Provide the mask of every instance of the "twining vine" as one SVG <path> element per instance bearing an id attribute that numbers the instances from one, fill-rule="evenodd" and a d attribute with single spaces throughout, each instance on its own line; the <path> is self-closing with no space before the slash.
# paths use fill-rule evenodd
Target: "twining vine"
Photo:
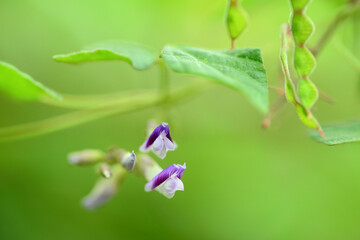
<path id="1" fill-rule="evenodd" d="M 106 95 L 84 96 L 60 93 L 50 89 L 9 63 L 0 62 L 0 92 L 10 98 L 26 102 L 35 101 L 55 107 L 73 109 L 69 113 L 35 122 L 0 128 L 0 141 L 17 140 L 42 135 L 107 117 L 150 108 L 156 109 L 158 122 L 150 121 L 146 130 L 145 142 L 141 145 L 127 150 L 115 147 L 106 150 L 90 149 L 70 153 L 67 158 L 72 165 L 81 166 L 95 166 L 99 175 L 99 179 L 91 191 L 81 202 L 86 209 L 94 209 L 110 200 L 117 193 L 129 172 L 143 177 L 147 182 L 144 187 L 145 192 L 155 190 L 168 198 L 174 197 L 176 191 L 185 190 L 182 177 L 186 169 L 186 164 L 172 164 L 163 169 L 154 158 L 164 159 L 169 151 L 175 151 L 178 146 L 170 134 L 171 124 L 167 123 L 169 107 L 174 104 L 205 91 L 211 87 L 222 85 L 233 89 L 245 95 L 249 102 L 262 113 L 268 114 L 262 126 L 269 127 L 275 112 L 287 101 L 293 105 L 300 120 L 307 126 L 316 130 L 310 135 L 317 140 L 329 145 L 360 141 L 360 123 L 356 122 L 322 127 L 311 111 L 319 98 L 330 102 L 331 98 L 318 89 L 310 77 L 316 65 L 316 57 L 343 21 L 358 12 L 360 4 L 358 0 L 350 0 L 330 24 L 313 48 L 307 43 L 314 32 L 314 25 L 306 12 L 311 0 L 290 0 L 291 10 L 289 23 L 283 24 L 281 30 L 280 63 L 284 81 L 284 87 L 269 86 L 260 48 L 236 48 L 236 41 L 249 25 L 247 13 L 239 1 L 229 0 L 226 10 L 226 22 L 231 44 L 230 49 L 220 50 L 209 50 L 195 47 L 166 45 L 160 52 L 141 44 L 119 41 L 106 41 L 90 45 L 81 50 L 65 54 L 60 54 L 53 57 L 57 62 L 68 64 L 83 64 L 100 61 L 124 61 L 137 71 L 144 71 L 155 66 L 159 68 L 159 85 L 157 90 L 147 91 L 139 90 Z M 188 74 L 205 78 L 189 85 L 173 89 L 170 83 L 170 70 L 176 73 Z M 353 65 L 355 70 L 359 60 L 349 50 L 343 50 L 343 55 Z M 269 109 L 268 89 L 277 91 L 281 95 Z"/>

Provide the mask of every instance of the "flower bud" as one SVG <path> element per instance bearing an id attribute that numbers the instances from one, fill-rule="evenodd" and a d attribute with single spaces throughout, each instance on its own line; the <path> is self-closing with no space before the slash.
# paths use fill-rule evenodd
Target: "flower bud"
<path id="1" fill-rule="evenodd" d="M 103 152 L 99 150 L 87 149 L 89 150 L 85 150 L 77 152 L 73 152 L 68 155 L 68 160 L 71 164 L 81 166 L 85 166 L 94 164 L 102 160 L 103 160 L 104 156 L 105 156 Z"/>
<path id="2" fill-rule="evenodd" d="M 114 165 L 111 170 L 113 175 L 110 179 L 103 178 L 99 179 L 92 190 L 87 196 L 83 198 L 82 203 L 83 207 L 89 210 L 93 210 L 104 204 L 113 198 L 118 191 L 121 186 L 124 179 L 127 173 L 125 169 L 118 165 Z"/>
<path id="3" fill-rule="evenodd" d="M 109 165 L 104 163 L 105 164 L 101 164 L 101 166 L 99 168 L 100 174 L 105 178 L 110 178 L 112 176 L 111 169 Z"/>
<path id="4" fill-rule="evenodd" d="M 123 167 L 129 171 L 131 171 L 133 170 L 136 163 L 136 156 L 133 150 L 131 153 L 129 152 L 124 155 L 121 160 L 121 163 Z"/>

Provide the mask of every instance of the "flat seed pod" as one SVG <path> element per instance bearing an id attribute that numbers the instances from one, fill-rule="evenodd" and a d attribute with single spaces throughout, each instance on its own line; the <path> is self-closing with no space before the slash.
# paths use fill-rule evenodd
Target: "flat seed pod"
<path id="1" fill-rule="evenodd" d="M 231 1 L 227 16 L 227 23 L 228 29 L 230 36 L 232 39 L 236 39 L 245 29 L 247 25 L 247 17 L 245 12 L 242 7 L 237 5 L 236 1 Z"/>
<path id="2" fill-rule="evenodd" d="M 291 0 L 291 4 L 295 12 L 297 10 L 301 10 L 303 9 L 309 4 L 310 0 Z"/>
<path id="3" fill-rule="evenodd" d="M 307 76 L 312 72 L 315 67 L 316 63 L 316 61 L 314 57 L 310 51 L 306 48 L 299 48 L 299 47 L 295 49 L 295 50 L 294 62 L 295 68 L 299 76 L 300 77 Z"/>
<path id="4" fill-rule="evenodd" d="M 297 44 L 304 44 L 311 35 L 314 29 L 314 26 L 311 20 L 308 16 L 301 14 L 294 14 L 292 20 L 292 31 L 294 39 Z"/>
<path id="5" fill-rule="evenodd" d="M 301 101 L 306 108 L 311 108 L 318 98 L 318 90 L 313 82 L 309 79 L 301 79 L 298 84 L 298 95 Z"/>

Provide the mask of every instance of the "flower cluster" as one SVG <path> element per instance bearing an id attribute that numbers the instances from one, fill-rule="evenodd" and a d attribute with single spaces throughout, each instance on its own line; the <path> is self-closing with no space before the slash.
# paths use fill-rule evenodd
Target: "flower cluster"
<path id="1" fill-rule="evenodd" d="M 184 191 L 184 185 L 181 179 L 187 165 L 172 164 L 163 170 L 148 154 L 141 154 L 137 157 L 134 151 L 128 151 L 112 147 L 106 152 L 95 149 L 91 149 L 70 153 L 68 157 L 69 163 L 78 166 L 86 166 L 95 165 L 99 174 L 101 177 L 97 182 L 90 193 L 81 201 L 84 208 L 91 210 L 95 209 L 107 202 L 117 193 L 128 172 L 133 172 L 142 175 L 148 182 L 145 186 L 145 192 L 155 190 L 162 194 L 168 198 L 172 198 L 177 190 Z M 156 156 L 162 159 L 166 157 L 167 151 L 173 151 L 178 147 L 171 137 L 169 127 L 167 123 L 163 123 L 160 125 L 151 129 L 155 129 L 150 132 L 149 136 L 140 148 L 140 152 L 148 152 L 152 150 Z"/>
<path id="2" fill-rule="evenodd" d="M 182 175 L 186 168 L 185 164 L 182 166 L 178 164 L 174 164 L 170 166 L 159 172 L 154 176 L 149 181 L 145 186 L 145 191 L 151 191 L 155 189 L 161 193 L 168 198 L 172 198 L 177 190 L 184 191 L 184 186 L 181 180 Z M 169 127 L 167 123 L 163 123 L 156 127 L 149 136 L 140 148 L 140 151 L 147 152 L 151 149 L 159 158 L 164 159 L 166 156 L 167 151 L 174 151 L 177 147 L 176 143 L 171 139 Z"/>

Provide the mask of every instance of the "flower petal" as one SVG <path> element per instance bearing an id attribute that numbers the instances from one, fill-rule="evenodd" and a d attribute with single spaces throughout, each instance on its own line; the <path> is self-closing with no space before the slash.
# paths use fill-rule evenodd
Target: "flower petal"
<path id="1" fill-rule="evenodd" d="M 145 185 L 145 191 L 150 191 L 154 189 L 163 183 L 168 179 L 174 174 L 177 174 L 179 170 L 179 166 L 174 164 L 164 169 L 163 171 L 158 174 L 151 180 Z"/>
<path id="2" fill-rule="evenodd" d="M 168 129 L 168 132 L 166 134 L 166 138 L 168 138 L 171 142 L 175 143 L 174 142 L 171 137 L 170 135 L 170 131 Z"/>
<path id="3" fill-rule="evenodd" d="M 174 177 L 170 177 L 170 178 L 166 180 L 163 184 L 164 190 L 169 193 L 171 193 L 169 194 L 175 193 L 177 187 L 177 183 L 176 179 L 178 178 Z"/>
<path id="4" fill-rule="evenodd" d="M 151 149 L 148 147 L 146 147 L 147 141 L 147 139 L 141 146 L 139 149 L 141 152 L 147 152 Z"/>
<path id="5" fill-rule="evenodd" d="M 178 164 L 176 165 L 178 169 L 178 171 L 176 173 L 177 178 L 181 179 L 182 176 L 186 168 L 186 163 L 185 163 L 182 165 Z"/>
<path id="6" fill-rule="evenodd" d="M 153 150 L 156 151 L 160 151 L 164 146 L 164 141 L 160 136 L 154 141 L 153 146 Z"/>
<path id="7" fill-rule="evenodd" d="M 159 125 L 159 126 L 154 129 L 154 130 L 143 144 L 140 148 L 141 151 L 147 151 L 149 148 L 159 136 L 164 129 L 163 125 Z"/>
<path id="8" fill-rule="evenodd" d="M 156 190 L 157 190 L 166 197 L 170 199 L 170 198 L 174 197 L 176 191 L 179 190 L 183 191 L 184 190 L 184 186 L 181 180 L 176 177 L 173 174 L 173 176 L 166 180 L 166 181 L 156 188 Z"/>
<path id="9" fill-rule="evenodd" d="M 176 177 L 177 178 L 175 178 L 177 183 L 176 190 L 184 191 L 184 185 L 182 181 L 180 180 L 182 179 L 180 179 Z"/>
<path id="10" fill-rule="evenodd" d="M 159 158 L 164 159 L 166 157 L 167 149 L 164 143 L 163 143 L 162 147 L 159 151 L 155 151 L 155 150 L 154 148 L 154 152 Z"/>
<path id="11" fill-rule="evenodd" d="M 164 141 L 165 145 L 167 149 L 171 150 L 175 150 L 177 146 L 176 145 L 175 143 L 171 141 L 166 137 L 165 136 Z"/>

